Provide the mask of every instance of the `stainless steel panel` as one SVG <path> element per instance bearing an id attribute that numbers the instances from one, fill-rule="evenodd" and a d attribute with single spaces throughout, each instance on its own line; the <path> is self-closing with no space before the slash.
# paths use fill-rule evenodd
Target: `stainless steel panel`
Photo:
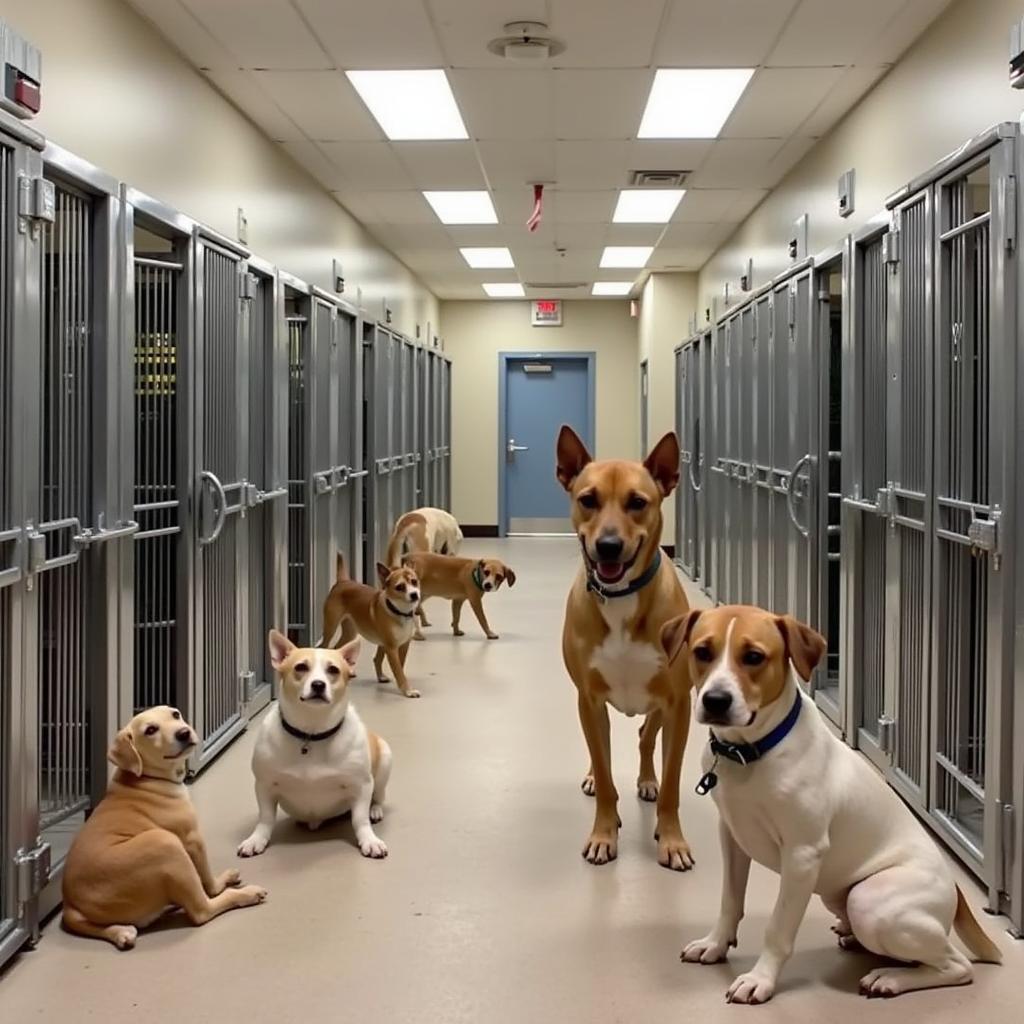
<path id="1" fill-rule="evenodd" d="M 288 635 L 293 642 L 301 646 L 310 645 L 311 611 L 308 579 L 310 550 L 309 529 L 309 512 L 311 480 L 310 444 L 308 434 L 309 402 L 307 365 L 310 359 L 309 326 L 305 298 L 288 288 L 285 303 L 285 316 L 288 351 Z"/>

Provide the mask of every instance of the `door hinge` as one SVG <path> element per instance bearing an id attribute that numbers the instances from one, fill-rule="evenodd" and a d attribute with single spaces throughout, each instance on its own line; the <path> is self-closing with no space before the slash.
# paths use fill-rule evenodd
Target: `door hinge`
<path id="1" fill-rule="evenodd" d="M 1002 890 L 1006 890 L 1006 883 L 1009 878 L 1014 860 L 1014 807 L 1010 804 L 996 800 L 996 807 L 997 818 L 996 822 L 1000 840 L 1000 855 L 1003 862 L 997 867 L 998 876 L 996 880 L 996 886 Z"/>
<path id="2" fill-rule="evenodd" d="M 788 290 L 788 327 L 793 328 L 796 324 L 796 288 L 793 287 Z"/>
<path id="3" fill-rule="evenodd" d="M 256 687 L 255 678 L 255 672 L 251 670 L 244 670 L 239 673 L 239 693 L 238 697 L 240 706 L 244 706 L 250 703 L 254 699 Z"/>
<path id="4" fill-rule="evenodd" d="M 1017 216 L 1016 179 L 1015 174 L 1011 173 L 999 179 L 999 204 L 1003 215 L 1004 233 L 1004 246 L 1007 251 L 1013 251 L 1015 247 L 1017 230 L 1016 221 Z"/>
<path id="5" fill-rule="evenodd" d="M 999 525 L 1001 514 L 999 510 L 994 510 L 987 519 L 976 518 L 971 520 L 968 527 L 968 539 L 971 545 L 972 553 L 983 552 L 992 555 L 992 569 L 999 572 L 1001 560 Z"/>
<path id="6" fill-rule="evenodd" d="M 879 745 L 883 753 L 891 756 L 894 750 L 895 720 L 885 714 L 878 719 L 878 735 Z"/>
<path id="7" fill-rule="evenodd" d="M 39 236 L 40 223 L 54 223 L 56 199 L 54 183 L 40 176 L 35 178 L 21 173 L 18 177 L 18 231 L 23 234 L 31 230 L 33 239 Z"/>
<path id="8" fill-rule="evenodd" d="M 51 863 L 51 849 L 49 843 L 42 843 L 29 851 L 17 854 L 14 859 L 18 902 L 23 904 L 30 901 L 39 895 L 49 880 Z"/>
<path id="9" fill-rule="evenodd" d="M 256 285 L 256 276 L 250 273 L 243 272 L 240 277 L 240 297 L 244 300 L 251 300 L 255 299 L 257 290 Z"/>
<path id="10" fill-rule="evenodd" d="M 900 232 L 897 228 L 885 234 L 882 241 L 882 251 L 883 259 L 886 264 L 897 264 L 900 260 Z"/>

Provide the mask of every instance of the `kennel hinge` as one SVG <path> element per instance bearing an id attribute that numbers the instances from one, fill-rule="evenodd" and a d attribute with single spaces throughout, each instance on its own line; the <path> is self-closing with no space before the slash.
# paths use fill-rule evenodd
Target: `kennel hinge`
<path id="1" fill-rule="evenodd" d="M 239 672 L 238 683 L 238 696 L 239 704 L 242 708 L 251 703 L 255 696 L 256 686 L 256 675 L 254 671 L 250 670 L 244 670 Z"/>
<path id="2" fill-rule="evenodd" d="M 256 298 L 257 292 L 257 284 L 256 275 L 243 271 L 240 275 L 240 286 L 239 291 L 241 300 L 252 300 Z"/>
<path id="3" fill-rule="evenodd" d="M 1006 250 L 1011 252 L 1015 249 L 1016 241 L 1016 221 L 1017 217 L 1016 178 L 1015 174 L 1008 174 L 1000 180 L 1000 186 L 1004 224 L 1004 241 Z"/>
<path id="4" fill-rule="evenodd" d="M 999 524 L 1000 514 L 999 510 L 994 510 L 987 519 L 975 518 L 969 523 L 967 536 L 973 552 L 984 552 L 991 555 L 993 560 L 993 569 L 998 571 L 1001 559 Z"/>
<path id="5" fill-rule="evenodd" d="M 882 251 L 883 259 L 886 264 L 897 264 L 900 260 L 900 240 L 901 236 L 898 228 L 890 231 L 883 237 L 882 244 Z"/>
<path id="6" fill-rule="evenodd" d="M 883 715 L 878 720 L 878 738 L 879 746 L 885 755 L 892 755 L 894 750 L 895 720 L 889 716 Z"/>
<path id="7" fill-rule="evenodd" d="M 54 183 L 41 176 L 18 175 L 18 210 L 19 218 L 18 227 L 19 233 L 25 234 L 31 226 L 33 238 L 37 237 L 40 223 L 53 223 L 55 219 L 56 197 Z"/>
<path id="8" fill-rule="evenodd" d="M 995 882 L 999 888 L 1005 891 L 1014 861 L 1014 807 L 1010 804 L 997 801 L 995 802 L 996 812 L 996 825 L 999 836 L 999 849 L 1002 863 L 998 866 L 998 876 Z"/>
<path id="9" fill-rule="evenodd" d="M 20 853 L 14 858 L 18 899 L 19 903 L 26 903 L 38 896 L 50 879 L 51 849 L 49 843 L 42 843 L 29 851 Z"/>

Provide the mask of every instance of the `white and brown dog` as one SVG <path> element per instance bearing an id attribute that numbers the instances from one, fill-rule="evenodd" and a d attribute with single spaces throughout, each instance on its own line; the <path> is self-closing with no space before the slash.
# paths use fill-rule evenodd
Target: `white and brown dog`
<path id="1" fill-rule="evenodd" d="M 732 1002 L 761 1004 L 772 997 L 812 895 L 816 892 L 837 920 L 834 928 L 844 949 L 858 944 L 875 954 L 917 966 L 884 966 L 871 971 L 860 980 L 863 994 L 889 997 L 913 990 L 963 984 L 972 981 L 972 963 L 949 939 L 951 927 L 979 960 L 999 963 L 1002 954 L 976 921 L 943 856 L 908 808 L 862 757 L 832 735 L 812 699 L 801 690 L 790 668 L 806 681 L 825 652 L 826 642 L 817 632 L 793 619 L 748 606 L 725 606 L 681 616 L 664 628 L 663 641 L 670 660 L 686 662 L 698 688 L 697 718 L 712 729 L 697 793 L 710 792 L 719 810 L 723 868 L 721 912 L 712 932 L 684 947 L 682 960 L 705 964 L 721 961 L 737 940 L 751 859 L 780 874 L 780 891 L 766 930 L 762 951 L 754 967 L 734 980 L 726 996 Z"/>
<path id="2" fill-rule="evenodd" d="M 280 677 L 280 696 L 262 722 L 253 753 L 252 763 L 259 817 L 252 834 L 238 846 L 239 857 L 259 856 L 268 846 L 279 808 L 314 831 L 324 822 L 349 812 L 360 852 L 368 858 L 385 858 L 388 849 L 372 827 L 383 818 L 383 803 L 392 763 L 391 749 L 382 738 L 367 730 L 349 699 L 348 688 L 362 643 L 358 637 L 340 649 L 298 648 L 275 629 L 268 634 L 271 660 Z"/>
<path id="3" fill-rule="evenodd" d="M 679 477 L 679 445 L 674 433 L 665 434 L 643 463 L 617 460 L 593 461 L 579 437 L 567 426 L 562 427 L 557 444 L 557 477 L 572 498 L 571 517 L 582 548 L 582 563 L 568 597 L 563 628 L 563 659 L 578 692 L 578 712 L 592 762 L 582 788 L 597 798 L 594 826 L 582 853 L 588 862 L 601 865 L 616 858 L 618 833 L 617 794 L 612 777 L 608 705 L 629 716 L 644 715 L 640 736 L 640 768 L 636 786 L 641 800 L 657 801 L 657 856 L 659 864 L 677 871 L 691 868 L 694 862 L 679 823 L 679 782 L 690 717 L 690 676 L 686 661 L 669 664 L 659 638 L 664 623 L 688 611 L 687 601 L 672 563 L 661 556 L 662 502 L 676 487 Z M 653 758 L 657 734 L 663 728 L 663 777 L 659 788 Z"/>

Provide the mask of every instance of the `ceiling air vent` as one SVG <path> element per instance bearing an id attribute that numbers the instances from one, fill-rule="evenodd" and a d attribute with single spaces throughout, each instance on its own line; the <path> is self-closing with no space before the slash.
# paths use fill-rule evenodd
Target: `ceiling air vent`
<path id="1" fill-rule="evenodd" d="M 525 288 L 535 290 L 548 291 L 578 289 L 587 287 L 587 282 L 525 282 Z"/>
<path id="2" fill-rule="evenodd" d="M 630 187 L 637 188 L 679 188 L 684 186 L 690 172 L 686 170 L 636 170 L 631 172 L 629 183 Z"/>

